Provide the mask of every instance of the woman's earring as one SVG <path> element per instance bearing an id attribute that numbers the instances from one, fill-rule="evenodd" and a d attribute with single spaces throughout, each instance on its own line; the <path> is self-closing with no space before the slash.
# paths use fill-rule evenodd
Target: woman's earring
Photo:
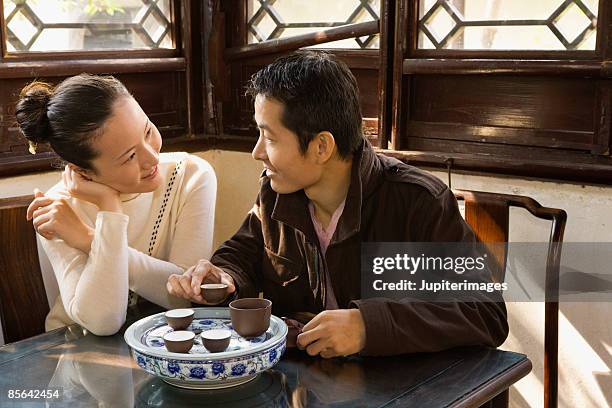
<path id="1" fill-rule="evenodd" d="M 37 143 L 30 141 L 28 141 L 29 146 L 28 151 L 33 155 L 37 153 L 36 151 L 37 147 Z"/>

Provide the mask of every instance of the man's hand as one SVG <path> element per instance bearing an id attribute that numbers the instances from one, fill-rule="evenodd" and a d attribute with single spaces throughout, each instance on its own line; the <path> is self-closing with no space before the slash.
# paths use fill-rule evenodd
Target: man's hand
<path id="1" fill-rule="evenodd" d="M 211 305 L 202 297 L 200 285 L 204 283 L 222 283 L 227 284 L 227 288 L 226 297 L 235 292 L 235 285 L 232 277 L 221 269 L 215 266 L 207 260 L 199 260 L 196 265 L 189 268 L 181 275 L 177 274 L 173 274 L 168 278 L 167 289 L 171 295 L 189 300 L 196 303 Z"/>
<path id="2" fill-rule="evenodd" d="M 302 328 L 302 332 L 297 339 L 297 344 L 300 349 L 306 349 L 307 353 L 312 356 L 319 354 L 324 358 L 329 358 L 339 356 L 344 356 L 360 352 L 365 346 L 366 335 L 365 330 L 365 325 L 359 309 L 341 309 L 337 310 L 330 310 L 321 312 Z"/>

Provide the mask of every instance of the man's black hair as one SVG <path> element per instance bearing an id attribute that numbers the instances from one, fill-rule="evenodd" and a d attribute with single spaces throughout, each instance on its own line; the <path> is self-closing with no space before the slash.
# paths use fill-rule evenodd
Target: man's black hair
<path id="1" fill-rule="evenodd" d="M 258 94 L 275 99 L 283 103 L 284 107 L 281 120 L 285 127 L 297 134 L 302 155 L 306 152 L 309 143 L 318 132 L 327 131 L 333 135 L 340 157 L 345 158 L 357 150 L 363 141 L 362 122 L 358 86 L 355 78 L 346 64 L 338 60 L 333 55 L 319 51 L 300 51 L 280 58 L 253 75 L 247 87 L 247 94 L 255 98 Z"/>

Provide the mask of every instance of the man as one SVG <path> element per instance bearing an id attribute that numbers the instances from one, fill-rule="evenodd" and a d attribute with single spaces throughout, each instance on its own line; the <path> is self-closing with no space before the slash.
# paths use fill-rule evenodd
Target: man
<path id="1" fill-rule="evenodd" d="M 260 191 L 255 204 L 238 232 L 218 249 L 209 262 L 204 260 L 183 274 L 170 276 L 167 287 L 171 294 L 205 304 L 199 288 L 202 281 L 228 283 L 228 296 L 257 297 L 260 292 L 273 302 L 273 313 L 286 316 L 316 314 L 305 326 L 297 344 L 310 354 L 331 357 L 350 354 L 379 355 L 434 351 L 462 345 L 499 346 L 508 334 L 505 306 L 500 302 L 448 302 L 444 303 L 404 302 L 383 298 L 361 299 L 360 254 L 362 242 L 437 242 L 474 241 L 474 234 L 461 217 L 453 193 L 435 177 L 391 158 L 376 154 L 363 136 L 356 80 L 346 65 L 327 53 L 307 51 L 283 57 L 256 73 L 250 81 L 247 93 L 254 97 L 255 118 L 260 134 L 252 155 L 264 165 Z"/>

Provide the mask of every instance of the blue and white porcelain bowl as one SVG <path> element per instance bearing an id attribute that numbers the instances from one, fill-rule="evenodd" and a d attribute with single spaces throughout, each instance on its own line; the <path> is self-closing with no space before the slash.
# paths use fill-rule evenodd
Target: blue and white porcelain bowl
<path id="1" fill-rule="evenodd" d="M 133 357 L 139 366 L 150 374 L 157 376 L 170 384 L 184 388 L 213 389 L 230 387 L 242 384 L 256 378 L 258 374 L 275 365 L 280 359 L 286 348 L 287 325 L 279 318 L 271 315 L 270 326 L 266 333 L 258 337 L 246 339 L 238 335 L 232 327 L 228 308 L 195 308 L 194 320 L 187 329 L 196 333 L 193 349 L 187 354 L 169 352 L 165 347 L 163 336 L 173 329 L 168 326 L 163 313 L 156 314 L 142 319 L 129 326 L 124 335 L 124 339 L 131 349 Z M 226 351 L 218 353 L 210 353 L 204 346 L 199 333 L 212 329 L 227 329 L 232 331 L 231 341 Z"/>

